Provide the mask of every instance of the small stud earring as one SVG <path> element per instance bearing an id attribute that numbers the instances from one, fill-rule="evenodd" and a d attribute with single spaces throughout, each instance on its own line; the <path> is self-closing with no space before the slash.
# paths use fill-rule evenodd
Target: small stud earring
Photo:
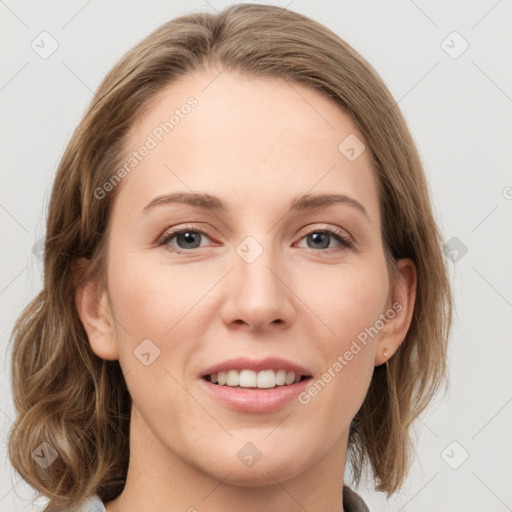
<path id="1" fill-rule="evenodd" d="M 386 347 L 383 351 L 383 355 L 386 359 L 385 364 L 386 370 L 388 367 L 388 352 Z"/>

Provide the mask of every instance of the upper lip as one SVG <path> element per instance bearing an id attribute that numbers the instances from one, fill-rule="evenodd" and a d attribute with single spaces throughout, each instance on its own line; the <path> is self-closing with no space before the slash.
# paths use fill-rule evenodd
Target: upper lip
<path id="1" fill-rule="evenodd" d="M 240 371 L 244 369 L 249 369 L 255 371 L 270 369 L 292 371 L 296 374 L 309 377 L 311 373 L 308 369 L 296 363 L 277 357 L 269 357 L 262 359 L 251 359 L 243 357 L 238 357 L 221 362 L 213 365 L 204 370 L 199 377 L 204 377 L 222 371 L 227 371 L 233 369 Z"/>

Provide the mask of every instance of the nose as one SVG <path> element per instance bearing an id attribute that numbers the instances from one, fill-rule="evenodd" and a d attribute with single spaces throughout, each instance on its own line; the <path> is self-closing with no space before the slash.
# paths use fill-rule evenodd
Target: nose
<path id="1" fill-rule="evenodd" d="M 290 327 L 293 323 L 296 312 L 293 302 L 294 298 L 292 281 L 293 277 L 290 268 L 278 254 L 261 244 L 261 253 L 253 262 L 241 251 L 234 251 L 233 258 L 233 269 L 229 272 L 225 286 L 226 297 L 223 303 L 222 318 L 227 327 L 241 329 L 262 331 L 269 330 L 281 330 Z"/>

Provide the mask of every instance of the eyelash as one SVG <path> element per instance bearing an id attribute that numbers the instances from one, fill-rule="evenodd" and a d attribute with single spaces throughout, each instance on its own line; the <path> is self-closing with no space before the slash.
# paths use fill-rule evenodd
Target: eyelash
<path id="1" fill-rule="evenodd" d="M 329 253 L 353 248 L 353 242 L 351 238 L 342 231 L 333 228 L 325 229 L 313 229 L 303 234 L 300 240 L 314 233 L 324 234 L 332 236 L 340 243 L 341 247 L 334 247 L 317 250 Z M 190 225 L 185 225 L 183 228 L 165 233 L 158 241 L 158 246 L 163 246 L 168 245 L 170 241 L 177 235 L 187 232 L 199 233 L 213 239 L 214 237 L 206 231 L 202 230 Z M 171 251 L 179 254 L 182 253 L 190 253 L 201 249 L 203 248 L 183 249 L 177 248 L 173 246 Z M 310 250 L 317 252 L 316 248 Z"/>

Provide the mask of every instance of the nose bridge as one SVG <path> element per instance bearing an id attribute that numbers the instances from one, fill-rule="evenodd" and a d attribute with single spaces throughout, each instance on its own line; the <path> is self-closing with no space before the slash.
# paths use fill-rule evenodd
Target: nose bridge
<path id="1" fill-rule="evenodd" d="M 272 236 L 263 237 L 247 236 L 235 249 L 233 268 L 231 275 L 233 296 L 231 297 L 229 313 L 230 321 L 244 322 L 252 327 L 262 328 L 271 324 L 289 323 L 293 316 L 293 307 L 290 301 L 290 293 L 288 288 L 285 284 L 286 280 L 283 270 L 283 261 L 275 246 L 271 242 Z"/>
<path id="2" fill-rule="evenodd" d="M 280 259 L 271 241 L 271 236 L 267 236 L 264 241 L 260 235 L 261 242 L 252 236 L 248 236 L 236 247 L 237 258 L 235 264 L 237 278 L 243 286 L 246 296 L 251 296 L 253 301 L 260 301 L 264 297 L 267 302 L 275 299 L 284 292 L 282 283 L 277 276 L 280 265 L 279 261 Z"/>

